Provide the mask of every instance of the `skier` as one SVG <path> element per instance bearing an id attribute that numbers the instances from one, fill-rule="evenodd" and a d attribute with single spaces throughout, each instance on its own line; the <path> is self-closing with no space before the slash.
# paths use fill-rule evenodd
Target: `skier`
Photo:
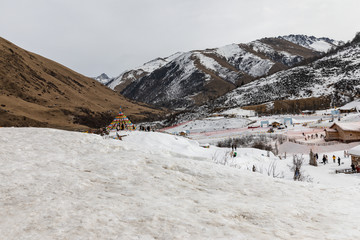
<path id="1" fill-rule="evenodd" d="M 334 154 L 332 158 L 333 158 L 333 163 L 337 162 L 336 161 L 336 156 Z"/>
<path id="2" fill-rule="evenodd" d="M 339 167 L 341 163 L 341 160 L 339 156 L 338 158 L 338 163 Z"/>

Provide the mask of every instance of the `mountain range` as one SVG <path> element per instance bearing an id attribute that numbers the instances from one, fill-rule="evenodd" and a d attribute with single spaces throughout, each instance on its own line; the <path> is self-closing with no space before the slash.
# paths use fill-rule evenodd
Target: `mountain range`
<path id="1" fill-rule="evenodd" d="M 199 106 L 217 98 L 239 87 L 255 80 L 298 65 L 307 63 L 319 58 L 326 52 L 343 43 L 327 38 L 317 38 L 312 36 L 298 35 L 289 35 L 273 38 L 265 38 L 245 44 L 232 44 L 219 48 L 200 50 L 174 54 L 166 58 L 157 58 L 137 68 L 124 72 L 115 78 L 100 80 L 109 87 L 129 98 L 157 106 L 165 107 L 173 109 L 184 109 L 194 106 Z"/>
<path id="2" fill-rule="evenodd" d="M 317 109 L 321 108 L 341 106 L 357 97 L 360 97 L 360 34 L 357 34 L 355 38 L 350 42 L 330 52 L 325 56 L 309 64 L 292 68 L 287 70 L 278 72 L 270 76 L 259 79 L 238 88 L 228 93 L 216 100 L 213 104 L 218 107 L 228 107 L 254 105 L 259 105 L 255 109 L 261 112 L 270 109 L 280 112 L 281 108 L 286 112 L 297 111 L 304 109 Z"/>

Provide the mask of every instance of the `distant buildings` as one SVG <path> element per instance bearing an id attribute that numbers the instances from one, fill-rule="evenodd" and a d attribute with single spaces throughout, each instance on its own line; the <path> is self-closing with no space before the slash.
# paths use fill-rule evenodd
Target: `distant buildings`
<path id="1" fill-rule="evenodd" d="M 360 165 L 360 145 L 358 146 L 357 146 L 349 150 L 348 153 L 351 157 L 351 162 L 356 166 Z"/>
<path id="2" fill-rule="evenodd" d="M 341 113 L 345 113 L 356 112 L 360 110 L 360 100 L 356 100 L 354 101 L 349 103 L 339 108 L 339 109 Z"/>

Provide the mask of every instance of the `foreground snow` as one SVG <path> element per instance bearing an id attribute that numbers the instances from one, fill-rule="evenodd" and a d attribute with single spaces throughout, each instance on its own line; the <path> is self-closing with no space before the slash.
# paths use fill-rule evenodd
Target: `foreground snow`
<path id="1" fill-rule="evenodd" d="M 94 135 L 47 129 L 25 128 L 21 129 L 7 128 L 0 128 L 0 235 L 1 239 L 291 239 L 358 239 L 360 231 L 357 227 L 360 210 L 357 205 L 360 198 L 359 184 L 351 184 L 347 187 L 340 187 L 289 181 L 285 179 L 275 179 L 258 173 L 213 163 L 213 159 L 216 154 L 224 154 L 225 150 L 212 147 L 208 149 L 199 147 L 197 142 L 166 134 L 134 132 L 128 134 L 123 141 L 107 139 Z M 256 150 L 238 151 L 244 162 L 254 160 L 261 161 L 265 159 L 264 152 Z M 349 184 L 353 178 L 348 178 Z"/>

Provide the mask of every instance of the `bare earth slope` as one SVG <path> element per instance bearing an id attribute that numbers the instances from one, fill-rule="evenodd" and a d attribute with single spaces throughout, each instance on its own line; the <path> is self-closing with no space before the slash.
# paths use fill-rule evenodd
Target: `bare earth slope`
<path id="1" fill-rule="evenodd" d="M 55 62 L 35 54 L 22 49 L 8 41 L 0 37 L 0 126 L 31 126 L 52 127 L 66 129 L 83 129 L 89 127 L 95 128 L 103 126 L 109 123 L 116 114 L 121 105 L 123 110 L 131 120 L 136 121 L 150 118 L 154 118 L 162 113 L 162 111 L 150 108 L 144 104 L 140 105 L 123 97 L 96 81 L 73 71 Z"/>

